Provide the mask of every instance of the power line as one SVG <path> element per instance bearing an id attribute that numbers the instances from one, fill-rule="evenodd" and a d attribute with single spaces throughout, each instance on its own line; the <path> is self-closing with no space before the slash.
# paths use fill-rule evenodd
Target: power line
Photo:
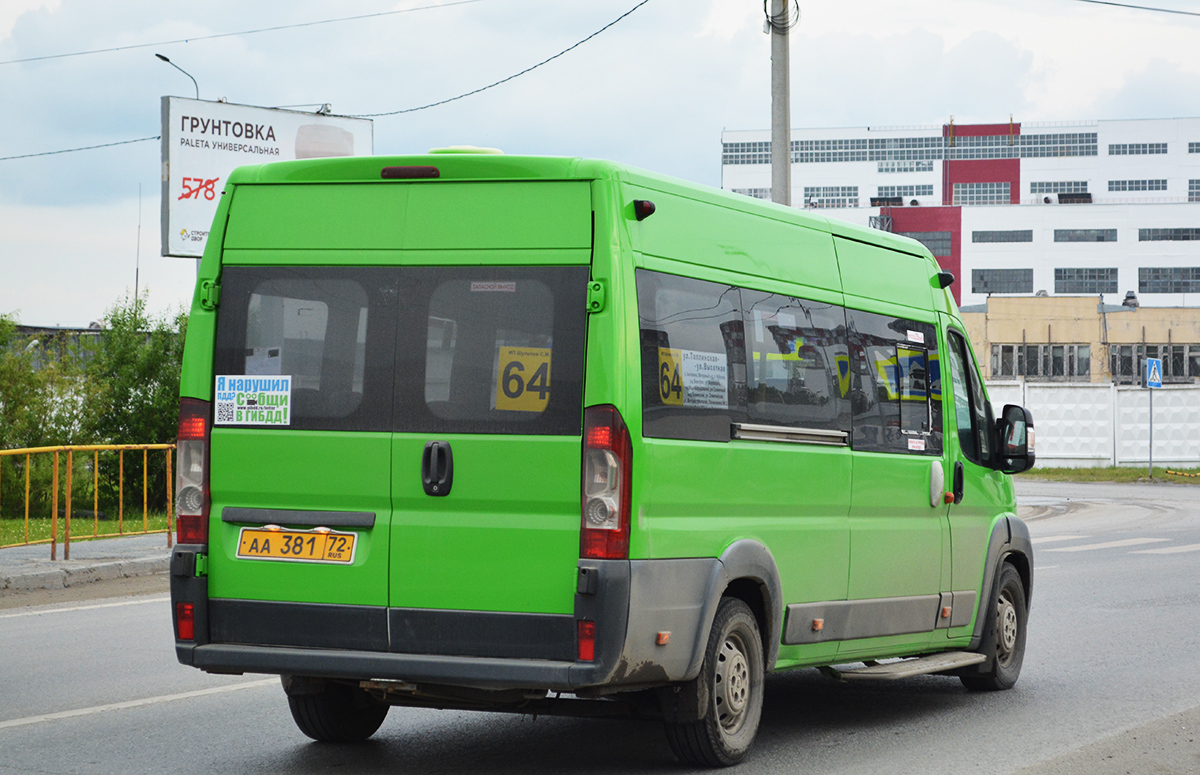
<path id="1" fill-rule="evenodd" d="M 419 11 L 443 8 L 480 2 L 485 0 L 456 0 L 451 2 L 369 14 L 284 25 L 242 31 L 221 33 L 195 37 L 139 44 L 31 57 L 4 61 L 0 61 L 0 66 L 19 63 L 50 60 L 94 54 L 146 48 L 236 36 L 255 34 L 374 18 Z"/>
<path id="2" fill-rule="evenodd" d="M 1154 7 L 1145 6 L 1113 2 L 1106 0 L 1076 0 L 1079 2 L 1141 10 L 1174 14 L 1192 16 L 1200 16 L 1200 12 L 1196 12 Z"/>
<path id="3" fill-rule="evenodd" d="M 0 157 L 0 161 L 12 160 L 69 153 L 135 143 L 161 139 L 161 135 L 157 136 L 147 137 L 82 147 L 43 152 L 12 156 Z"/>
<path id="4" fill-rule="evenodd" d="M 651 0 L 642 0 L 632 8 L 603 27 L 569 47 L 546 59 L 519 72 L 483 87 L 443 100 L 417 107 L 387 112 L 363 114 L 350 114 L 356 118 L 371 118 L 398 115 L 414 112 L 442 105 L 474 95 L 513 80 L 538 68 L 560 57 L 594 38 L 615 25 Z"/>

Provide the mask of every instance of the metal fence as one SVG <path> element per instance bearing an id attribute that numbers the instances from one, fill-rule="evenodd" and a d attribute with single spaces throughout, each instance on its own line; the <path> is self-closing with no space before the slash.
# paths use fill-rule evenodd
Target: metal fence
<path id="1" fill-rule="evenodd" d="M 23 472 L 24 496 L 22 514 L 24 522 L 23 541 L 4 543 L 1 547 L 49 543 L 52 561 L 58 556 L 60 496 L 64 502 L 61 541 L 63 545 L 63 559 L 70 559 L 70 544 L 73 533 L 73 496 L 78 486 L 74 476 L 77 453 L 91 454 L 91 532 L 79 533 L 76 519 L 74 537 L 94 538 L 142 534 L 165 533 L 168 547 L 172 545 L 173 523 L 173 444 L 129 444 L 125 445 L 76 445 L 0 450 L 0 514 L 4 513 L 4 503 L 11 503 L 12 494 L 3 489 L 4 467 L 15 467 Z M 31 483 L 36 461 L 44 460 L 53 456 L 50 480 L 49 538 L 30 540 L 31 506 Z M 117 508 L 116 531 L 100 532 L 100 491 L 101 475 L 100 452 L 117 451 L 116 477 Z M 150 456 L 151 451 L 163 451 L 165 459 L 166 529 L 151 529 L 149 524 Z M 141 520 L 126 521 L 126 452 L 141 452 Z M 35 514 L 31 515 L 34 521 L 48 519 Z M 59 467 L 65 454 L 65 466 Z"/>
<path id="2" fill-rule="evenodd" d="M 988 389 L 997 417 L 1005 404 L 1022 404 L 1032 411 L 1036 432 L 1036 453 L 1039 464 L 1068 467 L 1147 465 L 1150 458 L 1150 434 L 1149 389 L 1103 383 L 1043 383 L 1020 380 L 988 381 Z M 1200 466 L 1200 385 L 1171 385 L 1155 390 L 1153 406 L 1153 460 L 1156 465 Z"/>

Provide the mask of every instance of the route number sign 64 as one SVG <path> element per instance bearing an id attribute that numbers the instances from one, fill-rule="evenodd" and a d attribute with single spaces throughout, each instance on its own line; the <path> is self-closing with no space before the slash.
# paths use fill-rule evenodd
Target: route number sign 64
<path id="1" fill-rule="evenodd" d="M 541 412 L 545 410 L 548 404 L 551 386 L 550 378 L 551 348 L 499 347 L 499 353 L 495 400 L 496 410 Z"/>

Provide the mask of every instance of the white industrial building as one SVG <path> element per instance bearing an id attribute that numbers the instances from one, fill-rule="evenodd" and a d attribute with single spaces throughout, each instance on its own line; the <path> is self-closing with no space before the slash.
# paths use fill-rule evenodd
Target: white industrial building
<path id="1" fill-rule="evenodd" d="M 941 264 L 960 279 L 953 287 L 960 305 L 976 305 L 997 294 L 1104 295 L 1106 303 L 1119 303 L 1132 291 L 1142 306 L 1200 306 L 1200 118 L 1088 121 L 1060 123 L 873 127 L 792 130 L 792 206 L 821 209 L 823 215 L 910 235 L 928 245 Z M 723 131 L 722 185 L 726 190 L 770 199 L 770 131 Z"/>

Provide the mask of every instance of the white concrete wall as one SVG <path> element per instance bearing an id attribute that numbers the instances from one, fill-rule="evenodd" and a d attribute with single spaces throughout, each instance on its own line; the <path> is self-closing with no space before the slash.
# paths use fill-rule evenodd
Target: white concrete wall
<path id="1" fill-rule="evenodd" d="M 1150 451 L 1150 390 L 1137 387 L 1119 387 L 1111 384 L 1045 383 L 1017 381 L 992 381 L 987 384 L 994 412 L 999 415 L 1005 404 L 1022 404 L 1032 412 L 1036 431 L 1036 453 L 1039 466 L 1076 467 L 1148 464 Z M 1200 466 L 1200 385 L 1155 388 L 1153 397 L 1154 441 L 1153 457 L 1155 465 Z"/>

